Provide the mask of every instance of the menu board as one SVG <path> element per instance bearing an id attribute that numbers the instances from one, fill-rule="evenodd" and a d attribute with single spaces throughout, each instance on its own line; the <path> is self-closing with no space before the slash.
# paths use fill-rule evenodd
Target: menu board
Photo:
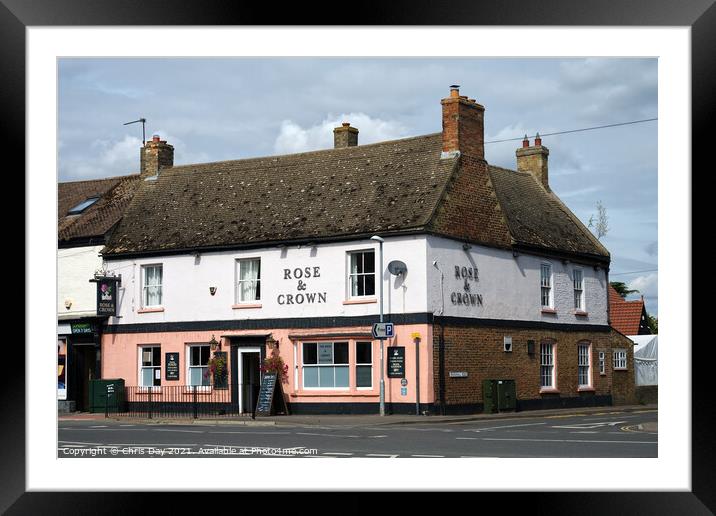
<path id="1" fill-rule="evenodd" d="M 267 416 L 272 414 L 273 402 L 277 378 L 277 372 L 266 372 L 263 377 L 259 393 L 255 411 L 255 416 Z"/>
<path id="2" fill-rule="evenodd" d="M 179 380 L 179 352 L 172 352 L 170 353 L 166 353 L 165 372 L 165 380 Z"/>

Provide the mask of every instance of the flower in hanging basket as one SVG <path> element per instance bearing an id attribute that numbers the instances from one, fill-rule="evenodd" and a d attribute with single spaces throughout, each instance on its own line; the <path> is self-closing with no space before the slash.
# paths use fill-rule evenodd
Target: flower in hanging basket
<path id="1" fill-rule="evenodd" d="M 226 360 L 225 355 L 221 354 L 221 355 L 214 354 L 212 358 L 208 361 L 207 373 L 213 375 L 215 378 L 223 376 L 223 375 L 226 370 Z"/>
<path id="2" fill-rule="evenodd" d="M 265 358 L 263 363 L 260 368 L 262 373 L 267 373 L 276 372 L 282 383 L 288 383 L 288 365 L 284 363 L 279 353 L 278 348 L 273 348 L 270 356 Z"/>

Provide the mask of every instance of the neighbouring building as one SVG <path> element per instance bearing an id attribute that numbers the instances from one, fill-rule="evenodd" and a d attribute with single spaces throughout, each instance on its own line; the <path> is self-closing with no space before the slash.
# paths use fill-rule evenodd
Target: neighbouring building
<path id="1" fill-rule="evenodd" d="M 100 253 L 109 235 L 120 219 L 139 183 L 140 174 L 93 180 L 58 183 L 58 240 L 57 263 L 58 281 L 57 286 L 58 296 L 57 300 L 58 410 L 62 412 L 88 409 L 89 380 L 101 377 L 101 335 L 107 317 L 97 317 L 96 286 L 89 280 L 103 268 L 103 262 Z"/>
<path id="2" fill-rule="evenodd" d="M 547 149 L 538 137 L 531 146 L 527 138 L 516 152 L 516 171 L 490 166 L 484 156 L 484 107 L 461 94 L 455 85 L 442 103 L 442 132 L 367 145 L 358 145 L 359 130 L 346 123 L 334 130 L 334 149 L 306 153 L 181 166 L 158 166 L 140 185 L 102 252 L 105 269 L 122 273 L 117 317 L 109 317 L 101 337 L 101 373 L 104 378 L 124 378 L 126 386 L 138 386 L 159 401 L 164 386 L 201 386 L 202 399 L 211 400 L 213 390 L 226 389 L 244 413 L 252 410 L 262 361 L 275 348 L 289 368 L 284 397 L 292 413 L 378 413 L 381 356 L 370 327 L 378 320 L 382 291 L 385 320 L 395 323 L 395 336 L 385 341 L 385 399 L 388 412 L 449 413 L 479 412 L 484 409 L 483 380 L 514 380 L 518 409 L 613 404 L 631 400 L 634 388 L 632 343 L 608 325 L 609 253 L 549 188 Z M 208 371 L 210 358 L 219 352 L 228 360 L 227 377 L 216 385 Z M 141 152 L 161 164 L 170 145 L 153 140 Z"/>
<path id="3" fill-rule="evenodd" d="M 643 296 L 638 300 L 627 301 L 609 284 L 609 299 L 610 321 L 611 326 L 621 333 L 628 336 L 641 335 L 648 335 L 652 333 L 648 325 L 647 314 L 644 301 Z"/>

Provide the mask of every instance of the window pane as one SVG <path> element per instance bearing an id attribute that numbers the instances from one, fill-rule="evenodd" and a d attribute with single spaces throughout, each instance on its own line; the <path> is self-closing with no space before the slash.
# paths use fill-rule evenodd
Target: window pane
<path id="1" fill-rule="evenodd" d="M 334 368 L 329 366 L 330 367 L 318 367 L 319 371 L 319 383 L 320 387 L 334 387 Z"/>
<path id="2" fill-rule="evenodd" d="M 335 387 L 349 387 L 349 366 L 340 366 L 335 368 Z"/>
<path id="3" fill-rule="evenodd" d="M 350 255 L 350 263 L 351 261 L 350 268 L 351 274 L 356 274 L 362 271 L 362 262 L 360 253 L 354 253 Z"/>
<path id="4" fill-rule="evenodd" d="M 210 347 L 208 346 L 201 346 L 198 348 L 202 351 L 200 351 L 201 355 L 200 356 L 201 360 L 200 365 L 204 366 L 208 364 L 210 351 Z"/>
<path id="5" fill-rule="evenodd" d="M 153 384 L 153 376 L 154 370 L 151 368 L 143 368 L 141 372 L 142 376 L 142 386 L 152 386 Z"/>
<path id="6" fill-rule="evenodd" d="M 156 366 L 160 366 L 161 364 L 161 348 L 159 347 L 154 347 L 153 349 L 152 347 L 153 353 L 153 363 L 152 365 Z"/>
<path id="7" fill-rule="evenodd" d="M 372 366 L 356 366 L 356 387 L 372 387 Z"/>
<path id="8" fill-rule="evenodd" d="M 375 273 L 375 255 L 374 251 L 370 251 L 363 254 L 363 258 L 364 268 L 363 272 L 368 273 Z"/>
<path id="9" fill-rule="evenodd" d="M 372 343 L 368 342 L 357 342 L 356 345 L 356 363 L 368 364 L 372 363 Z"/>
<path id="10" fill-rule="evenodd" d="M 200 367 L 190 367 L 190 385 L 203 385 L 203 378 L 204 368 Z"/>
<path id="11" fill-rule="evenodd" d="M 142 348 L 142 366 L 148 366 L 152 365 L 152 348 Z"/>
<path id="12" fill-rule="evenodd" d="M 319 387 L 318 378 L 318 367 L 304 367 L 303 370 L 304 387 Z"/>
<path id="13" fill-rule="evenodd" d="M 356 276 L 351 276 L 350 278 L 351 290 L 351 296 L 358 296 L 359 294 L 359 286 L 358 277 Z"/>
<path id="14" fill-rule="evenodd" d="M 303 364 L 318 364 L 317 357 L 317 343 L 304 343 L 303 346 Z"/>
<path id="15" fill-rule="evenodd" d="M 371 295 L 375 295 L 375 278 L 374 274 L 370 274 L 370 275 L 364 277 L 365 279 L 365 285 L 364 294 L 361 294 L 366 296 Z"/>
<path id="16" fill-rule="evenodd" d="M 190 365 L 194 366 L 195 365 L 199 365 L 200 363 L 200 351 L 199 347 L 195 346 L 194 346 L 190 348 Z"/>
<path id="17" fill-rule="evenodd" d="M 318 343 L 318 364 L 333 364 L 333 358 L 332 343 Z"/>
<path id="18" fill-rule="evenodd" d="M 348 345 L 347 341 L 342 343 L 334 343 L 334 364 L 348 364 L 349 360 L 348 359 Z"/>

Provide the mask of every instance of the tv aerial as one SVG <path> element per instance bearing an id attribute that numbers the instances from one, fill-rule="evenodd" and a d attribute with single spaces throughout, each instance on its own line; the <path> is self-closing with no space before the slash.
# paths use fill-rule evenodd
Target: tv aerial
<path id="1" fill-rule="evenodd" d="M 146 119 L 144 118 L 140 118 L 140 119 L 122 124 L 124 125 L 128 125 L 140 122 L 142 123 L 142 144 L 144 145 L 146 142 L 145 131 L 145 127 Z"/>

